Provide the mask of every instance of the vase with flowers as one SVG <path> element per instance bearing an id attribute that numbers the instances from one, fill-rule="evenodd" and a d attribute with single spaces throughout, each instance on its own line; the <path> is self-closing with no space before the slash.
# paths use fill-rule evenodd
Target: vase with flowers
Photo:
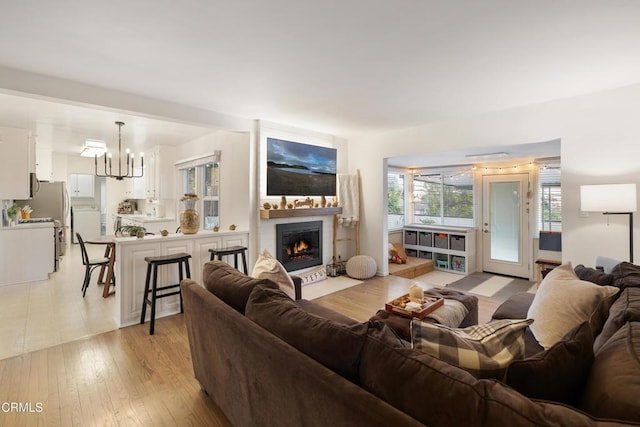
<path id="1" fill-rule="evenodd" d="M 185 210 L 181 213 L 180 218 L 180 229 L 183 234 L 194 234 L 198 232 L 200 226 L 199 213 L 195 210 L 195 206 L 198 199 L 197 195 L 193 193 L 187 193 L 179 200 L 184 203 Z"/>

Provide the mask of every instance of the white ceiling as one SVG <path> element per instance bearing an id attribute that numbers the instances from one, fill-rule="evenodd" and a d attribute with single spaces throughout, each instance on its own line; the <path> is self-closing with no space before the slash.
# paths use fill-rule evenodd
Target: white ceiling
<path id="1" fill-rule="evenodd" d="M 558 138 L 554 140 L 523 144 L 518 144 L 507 146 L 482 147 L 473 149 L 463 149 L 424 153 L 414 153 L 409 156 L 396 157 L 388 159 L 388 165 L 394 167 L 412 169 L 445 168 L 451 166 L 458 167 L 463 165 L 481 167 L 485 166 L 500 167 L 523 166 L 530 162 L 540 163 L 543 167 L 548 162 L 556 164 L 561 155 L 561 142 Z"/>
<path id="2" fill-rule="evenodd" d="M 80 83 L 251 119 L 261 119 L 341 136 L 377 132 L 552 100 L 615 87 L 640 83 L 640 2 L 631 0 L 403 0 L 389 1 L 375 0 L 323 1 L 287 0 L 255 1 L 186 0 L 179 2 L 151 0 L 123 1 L 23 0 L 3 3 L 0 30 L 0 66 L 71 80 Z M 181 142 L 209 131 L 206 127 L 177 125 L 116 112 L 64 106 L 2 94 L 0 98 L 0 126 L 37 123 L 39 139 L 49 140 L 55 150 L 69 150 L 86 137 L 117 137 L 116 119 L 125 121 L 123 140 L 144 134 L 153 143 Z"/>

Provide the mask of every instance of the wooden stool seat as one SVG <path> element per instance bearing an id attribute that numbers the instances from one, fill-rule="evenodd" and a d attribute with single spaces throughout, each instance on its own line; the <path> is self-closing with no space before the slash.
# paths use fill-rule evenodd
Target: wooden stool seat
<path id="1" fill-rule="evenodd" d="M 178 253 L 162 256 L 144 257 L 148 265 L 147 269 L 140 324 L 144 324 L 145 320 L 147 304 L 151 305 L 150 328 L 150 335 L 154 334 L 156 304 L 157 299 L 176 295 L 180 295 L 180 310 L 183 314 L 183 301 L 180 286 L 180 282 L 185 278 L 183 274 L 183 265 L 186 274 L 186 278 L 191 278 L 190 273 L 189 260 L 192 255 L 185 253 Z M 171 284 L 158 287 L 157 278 L 158 273 L 157 268 L 161 265 L 168 265 L 178 263 L 179 273 L 179 282 L 176 284 Z M 165 291 L 176 288 L 179 290 L 167 292 Z M 150 279 L 153 271 L 153 280 Z M 151 298 L 149 300 L 149 294 L 151 294 Z"/>
<path id="2" fill-rule="evenodd" d="M 222 260 L 222 256 L 234 255 L 234 268 L 238 269 L 238 254 L 242 255 L 243 266 L 245 274 L 248 274 L 248 270 L 247 266 L 246 255 L 247 248 L 243 246 L 231 246 L 226 248 L 212 249 L 208 249 L 211 254 L 210 259 L 211 261 L 218 257 L 218 260 Z"/>

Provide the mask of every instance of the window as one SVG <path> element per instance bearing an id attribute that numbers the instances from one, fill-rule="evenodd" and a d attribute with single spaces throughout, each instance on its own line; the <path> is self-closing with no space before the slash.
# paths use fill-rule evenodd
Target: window
<path id="1" fill-rule="evenodd" d="M 428 175 L 416 175 L 413 180 L 414 198 L 414 222 L 420 224 L 428 224 L 462 226 L 474 226 L 473 185 L 473 175 L 469 173 L 449 176 L 437 173 Z"/>
<path id="2" fill-rule="evenodd" d="M 181 178 L 181 195 L 187 193 L 192 193 L 197 195 L 199 199 L 196 205 L 196 209 L 201 215 L 201 228 L 209 230 L 220 224 L 219 211 L 220 166 L 220 152 L 214 153 L 216 154 L 192 160 L 177 163 Z"/>
<path id="3" fill-rule="evenodd" d="M 389 171 L 387 179 L 388 185 L 388 204 L 387 208 L 388 220 L 388 229 L 390 230 L 402 228 L 404 226 L 405 204 L 405 175 L 403 172 L 393 171 Z"/>
<path id="4" fill-rule="evenodd" d="M 560 180 L 561 178 L 560 166 L 546 167 L 540 170 L 538 177 L 539 183 L 538 188 L 539 192 L 538 205 L 538 231 L 555 231 L 560 232 L 562 223 L 561 210 L 562 205 L 561 184 Z"/>

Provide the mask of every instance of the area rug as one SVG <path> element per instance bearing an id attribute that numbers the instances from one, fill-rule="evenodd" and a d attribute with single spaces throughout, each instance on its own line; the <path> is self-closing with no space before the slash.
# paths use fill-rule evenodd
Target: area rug
<path id="1" fill-rule="evenodd" d="M 536 283 L 523 279 L 477 272 L 461 278 L 447 285 L 448 288 L 476 294 L 500 300 L 505 300 L 514 294 L 526 292 L 535 293 L 536 289 Z"/>
<path id="2" fill-rule="evenodd" d="M 336 292 L 340 291 L 359 284 L 364 283 L 360 280 L 356 280 L 346 276 L 339 276 L 335 277 L 330 277 L 324 280 L 304 286 L 301 290 L 303 299 L 311 300 Z"/>

